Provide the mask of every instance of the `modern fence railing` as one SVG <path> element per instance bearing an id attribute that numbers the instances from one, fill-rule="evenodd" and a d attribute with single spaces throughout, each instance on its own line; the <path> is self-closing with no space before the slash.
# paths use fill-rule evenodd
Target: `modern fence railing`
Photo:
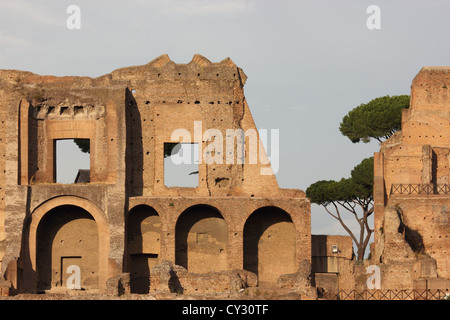
<path id="1" fill-rule="evenodd" d="M 438 289 L 433 290 L 429 289 L 427 290 L 365 290 L 361 291 L 353 290 L 346 291 L 342 290 L 336 292 L 330 291 L 325 292 L 320 298 L 328 300 L 450 300 L 450 292 Z"/>
<path id="2" fill-rule="evenodd" d="M 399 194 L 436 194 L 438 195 L 443 194 L 450 194 L 450 184 L 392 184 L 391 186 L 390 195 Z"/>

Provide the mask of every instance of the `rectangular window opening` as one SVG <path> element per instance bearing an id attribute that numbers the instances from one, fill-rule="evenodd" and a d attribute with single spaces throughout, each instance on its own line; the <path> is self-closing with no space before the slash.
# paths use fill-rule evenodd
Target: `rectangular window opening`
<path id="1" fill-rule="evenodd" d="M 89 183 L 90 181 L 90 139 L 62 139 L 60 140 L 55 140 L 55 182 L 60 184 Z"/>
<path id="2" fill-rule="evenodd" d="M 198 143 L 164 143 L 164 185 L 167 187 L 187 187 L 194 188 L 198 186 L 199 180 L 199 147 Z"/>

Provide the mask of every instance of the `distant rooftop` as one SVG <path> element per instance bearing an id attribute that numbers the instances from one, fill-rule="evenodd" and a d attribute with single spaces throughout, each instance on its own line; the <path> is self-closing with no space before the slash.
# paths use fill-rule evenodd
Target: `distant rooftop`
<path id="1" fill-rule="evenodd" d="M 88 169 L 79 169 L 79 170 L 75 179 L 74 183 L 86 183 L 90 182 L 90 170 Z"/>

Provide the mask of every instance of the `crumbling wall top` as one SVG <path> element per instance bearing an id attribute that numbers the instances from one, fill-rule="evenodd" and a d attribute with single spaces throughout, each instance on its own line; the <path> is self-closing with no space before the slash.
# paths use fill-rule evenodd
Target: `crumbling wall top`
<path id="1" fill-rule="evenodd" d="M 144 65 L 127 67 L 114 70 L 114 71 L 107 75 L 101 77 L 107 76 L 111 79 L 124 79 L 133 80 L 137 79 L 154 80 L 181 80 L 185 79 L 212 80 L 234 80 L 238 77 L 244 87 L 247 77 L 242 69 L 238 67 L 230 58 L 226 58 L 219 62 L 212 62 L 200 54 L 195 54 L 190 62 L 185 64 L 177 63 L 171 60 L 167 54 L 163 54 Z"/>

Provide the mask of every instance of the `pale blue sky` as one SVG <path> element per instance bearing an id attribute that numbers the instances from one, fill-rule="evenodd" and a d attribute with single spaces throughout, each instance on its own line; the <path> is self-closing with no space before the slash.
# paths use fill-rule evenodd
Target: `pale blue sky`
<path id="1" fill-rule="evenodd" d="M 230 57 L 248 76 L 245 93 L 258 129 L 280 129 L 280 167 L 277 177 L 281 187 L 305 189 L 316 180 L 346 178 L 354 166 L 380 148 L 377 143 L 353 144 L 339 133 L 339 124 L 343 116 L 355 106 L 383 95 L 409 94 L 412 79 L 423 66 L 450 65 L 449 58 L 450 2 L 444 0 L 422 1 L 308 0 L 259 0 L 173 0 L 87 1 L 1 0 L 0 5 L 0 68 L 27 70 L 40 74 L 100 76 L 120 67 L 144 64 L 166 52 L 176 63 L 188 63 L 196 52 L 215 62 Z M 320 208 L 312 206 L 312 233 L 345 234 L 341 227 Z M 81 30 L 68 30 L 66 26 L 66 9 L 71 3 L 81 7 Z M 374 4 L 381 8 L 381 30 L 370 30 L 366 27 L 367 7 Z"/>

